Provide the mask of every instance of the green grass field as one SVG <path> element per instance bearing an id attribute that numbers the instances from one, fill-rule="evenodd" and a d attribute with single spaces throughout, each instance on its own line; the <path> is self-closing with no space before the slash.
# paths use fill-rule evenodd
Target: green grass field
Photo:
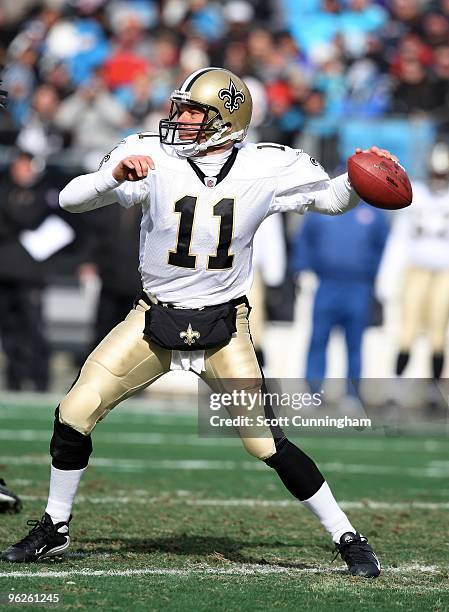
<path id="1" fill-rule="evenodd" d="M 106 610 L 323 610 L 424 610 L 441 611 L 449 609 L 449 444 L 443 428 L 438 436 L 388 438 L 378 433 L 347 430 L 325 434 L 307 433 L 293 440 L 316 460 L 354 524 L 369 538 L 384 565 L 381 577 L 373 581 L 348 576 L 340 559 L 332 563 L 332 544 L 318 523 L 284 489 L 274 472 L 245 453 L 236 439 L 198 439 L 194 406 L 182 411 L 150 399 L 119 406 L 93 433 L 94 452 L 90 467 L 82 480 L 71 529 L 72 545 L 65 557 L 29 565 L 12 565 L 0 562 L 0 593 L 60 593 L 64 601 L 56 609 L 90 610 L 98 606 Z M 27 518 L 40 518 L 45 507 L 48 484 L 49 460 L 47 452 L 55 405 L 42 399 L 38 402 L 9 396 L 0 401 L 0 475 L 25 501 L 21 515 L 0 515 L 0 549 L 25 535 Z M 27 609 L 43 609 L 27 605 Z"/>

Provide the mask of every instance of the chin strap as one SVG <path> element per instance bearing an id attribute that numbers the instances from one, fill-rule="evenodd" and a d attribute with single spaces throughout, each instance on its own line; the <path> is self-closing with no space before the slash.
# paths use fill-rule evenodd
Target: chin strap
<path id="1" fill-rule="evenodd" d="M 220 130 L 216 132 L 207 140 L 205 142 L 186 145 L 177 146 L 177 151 L 180 156 L 185 157 L 190 157 L 195 155 L 200 152 L 230 141 L 241 140 L 245 135 L 245 130 L 241 130 L 222 137 L 226 130 L 226 126 L 223 126 Z"/>

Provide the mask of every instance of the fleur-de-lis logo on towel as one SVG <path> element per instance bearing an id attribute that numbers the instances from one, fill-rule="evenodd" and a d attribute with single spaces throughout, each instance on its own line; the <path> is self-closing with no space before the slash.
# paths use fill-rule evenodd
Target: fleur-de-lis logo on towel
<path id="1" fill-rule="evenodd" d="M 189 323 L 187 330 L 179 333 L 180 339 L 184 339 L 184 343 L 190 346 L 191 345 L 195 343 L 195 340 L 200 338 L 200 333 L 197 331 L 193 330 L 191 324 Z"/>
<path id="2" fill-rule="evenodd" d="M 235 85 L 231 78 L 228 89 L 223 88 L 219 91 L 218 95 L 220 99 L 225 101 L 224 106 L 231 114 L 235 111 L 239 109 L 241 104 L 245 101 L 245 96 L 243 92 L 238 90 Z"/>

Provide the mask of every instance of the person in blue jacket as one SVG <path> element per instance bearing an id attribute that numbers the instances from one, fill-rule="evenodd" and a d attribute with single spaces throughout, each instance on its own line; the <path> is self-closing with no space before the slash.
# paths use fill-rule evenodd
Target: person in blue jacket
<path id="1" fill-rule="evenodd" d="M 361 374 L 361 350 L 363 333 L 370 323 L 373 310 L 375 279 L 389 230 L 387 219 L 383 212 L 363 202 L 357 207 L 342 216 L 307 215 L 294 239 L 289 268 L 295 273 L 308 269 L 314 272 L 319 280 L 313 308 L 313 325 L 307 360 L 306 378 L 312 386 L 319 384 L 324 379 L 326 368 L 326 350 L 332 328 L 339 326 L 343 330 L 347 347 L 348 367 L 348 393 L 353 394 Z"/>

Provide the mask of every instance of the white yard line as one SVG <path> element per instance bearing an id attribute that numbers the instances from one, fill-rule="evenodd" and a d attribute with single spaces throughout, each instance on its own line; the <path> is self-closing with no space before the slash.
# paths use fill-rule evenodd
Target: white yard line
<path id="1" fill-rule="evenodd" d="M 196 414 L 198 405 L 196 396 L 187 399 L 172 397 L 165 398 L 161 397 L 150 397 L 138 399 L 132 398 L 124 401 L 120 406 L 120 414 L 126 414 L 137 415 L 171 417 L 171 420 L 181 417 L 191 418 Z M 20 411 L 35 415 L 39 410 L 46 416 L 52 413 L 64 397 L 64 393 L 58 394 L 35 394 L 31 392 L 10 393 L 2 391 L 0 397 L 0 409 L 2 414 Z"/>
<path id="2" fill-rule="evenodd" d="M 130 424 L 137 425 L 142 424 L 155 423 L 159 425 L 188 424 L 196 424 L 196 418 L 197 412 L 177 412 L 173 411 L 161 412 L 157 411 L 145 413 L 141 411 L 135 411 L 128 409 L 120 413 L 115 411 L 113 418 L 108 417 L 108 423 L 119 426 L 126 424 Z M 32 422 L 42 422 L 52 426 L 54 418 L 54 408 L 47 410 L 33 408 L 27 412 L 19 410 L 15 408 L 5 410 L 1 408 L 1 400 L 0 403 L 0 421 L 25 421 L 28 425 Z"/>
<path id="3" fill-rule="evenodd" d="M 118 445 L 134 445 L 139 444 L 147 446 L 155 445 L 184 446 L 212 446 L 222 445 L 238 447 L 241 443 L 237 438 L 208 438 L 200 437 L 195 434 L 169 434 L 159 433 L 103 432 L 96 432 L 94 435 L 94 442 Z M 26 429 L 15 430 L 2 428 L 0 431 L 0 440 L 17 441 L 38 441 L 49 442 L 51 435 L 50 431 Z"/>
<path id="4" fill-rule="evenodd" d="M 188 460 L 154 460 L 95 457 L 89 462 L 92 466 L 119 471 L 141 471 L 168 470 L 213 471 L 232 471 L 236 470 L 255 471 L 266 471 L 267 467 L 263 462 L 257 461 L 211 460 L 194 459 Z M 441 479 L 449 478 L 449 466 L 431 465 L 420 467 L 406 467 L 383 465 L 361 464 L 354 464 L 342 462 L 334 462 L 330 463 L 320 463 L 320 468 L 325 472 L 335 473 L 381 475 L 387 476 L 418 477 Z M 15 456 L 3 455 L 0 459 L 0 464 L 11 465 L 49 465 L 50 457 L 46 455 L 31 455 L 19 457 Z"/>
<path id="5" fill-rule="evenodd" d="M 276 565 L 238 564 L 229 567 L 219 568 L 202 564 L 200 566 L 186 569 L 166 568 L 149 568 L 118 570 L 98 570 L 87 568 L 58 571 L 46 570 L 38 571 L 24 570 L 20 571 L 0 572 L 0 578 L 69 578 L 78 576 L 91 577 L 126 577 L 150 575 L 185 577 L 200 575 L 238 575 L 243 576 L 247 575 L 294 574 L 342 574 L 347 572 L 341 567 L 331 567 L 327 565 L 316 567 L 295 568 Z M 449 566 L 425 565 L 414 563 L 393 567 L 383 567 L 383 573 L 400 574 L 406 573 L 411 574 L 416 573 L 435 574 L 449 571 Z M 439 589 L 443 590 L 445 588 L 442 584 Z"/>
<path id="6" fill-rule="evenodd" d="M 378 502 L 370 500 L 356 501 L 346 501 L 339 501 L 339 506 L 346 510 L 361 509 L 384 510 L 424 509 L 435 510 L 449 510 L 449 503 L 439 502 Z M 270 500 L 248 499 L 231 499 L 222 500 L 216 499 L 186 499 L 182 502 L 188 505 L 197 506 L 250 507 L 302 507 L 297 501 L 291 500 Z"/>
<path id="7" fill-rule="evenodd" d="M 77 495 L 75 503 L 110 504 L 140 504 L 147 505 L 156 503 L 160 504 L 177 502 L 191 506 L 238 507 L 273 507 L 282 508 L 286 507 L 303 508 L 296 500 L 271 500 L 236 498 L 220 499 L 196 498 L 190 498 L 184 495 L 179 495 L 175 492 L 153 497 L 142 495 L 104 496 Z M 371 500 L 354 501 L 344 500 L 338 503 L 345 510 L 363 509 L 378 510 L 411 510 L 416 509 L 439 510 L 449 510 L 449 502 L 421 502 L 417 501 L 407 502 L 379 502 Z M 47 501 L 47 496 L 25 495 L 20 496 L 25 501 Z"/>
<path id="8" fill-rule="evenodd" d="M 341 438 L 341 440 L 323 438 L 312 438 L 308 437 L 297 443 L 304 447 L 319 447 L 323 449 L 345 451 L 376 452 L 403 452 L 420 451 L 426 453 L 448 451 L 448 443 L 431 440 L 414 440 L 410 439 L 398 440 L 358 440 Z M 197 434 L 172 434 L 153 432 L 146 433 L 134 432 L 102 432 L 101 427 L 93 434 L 94 442 L 119 445 L 131 445 L 140 444 L 146 446 L 156 445 L 197 446 L 228 446 L 237 447 L 241 444 L 238 438 L 226 437 L 201 437 Z M 17 429 L 9 429 L 1 428 L 0 433 L 0 440 L 17 441 L 36 441 L 49 442 L 51 435 L 51 430 Z"/>

